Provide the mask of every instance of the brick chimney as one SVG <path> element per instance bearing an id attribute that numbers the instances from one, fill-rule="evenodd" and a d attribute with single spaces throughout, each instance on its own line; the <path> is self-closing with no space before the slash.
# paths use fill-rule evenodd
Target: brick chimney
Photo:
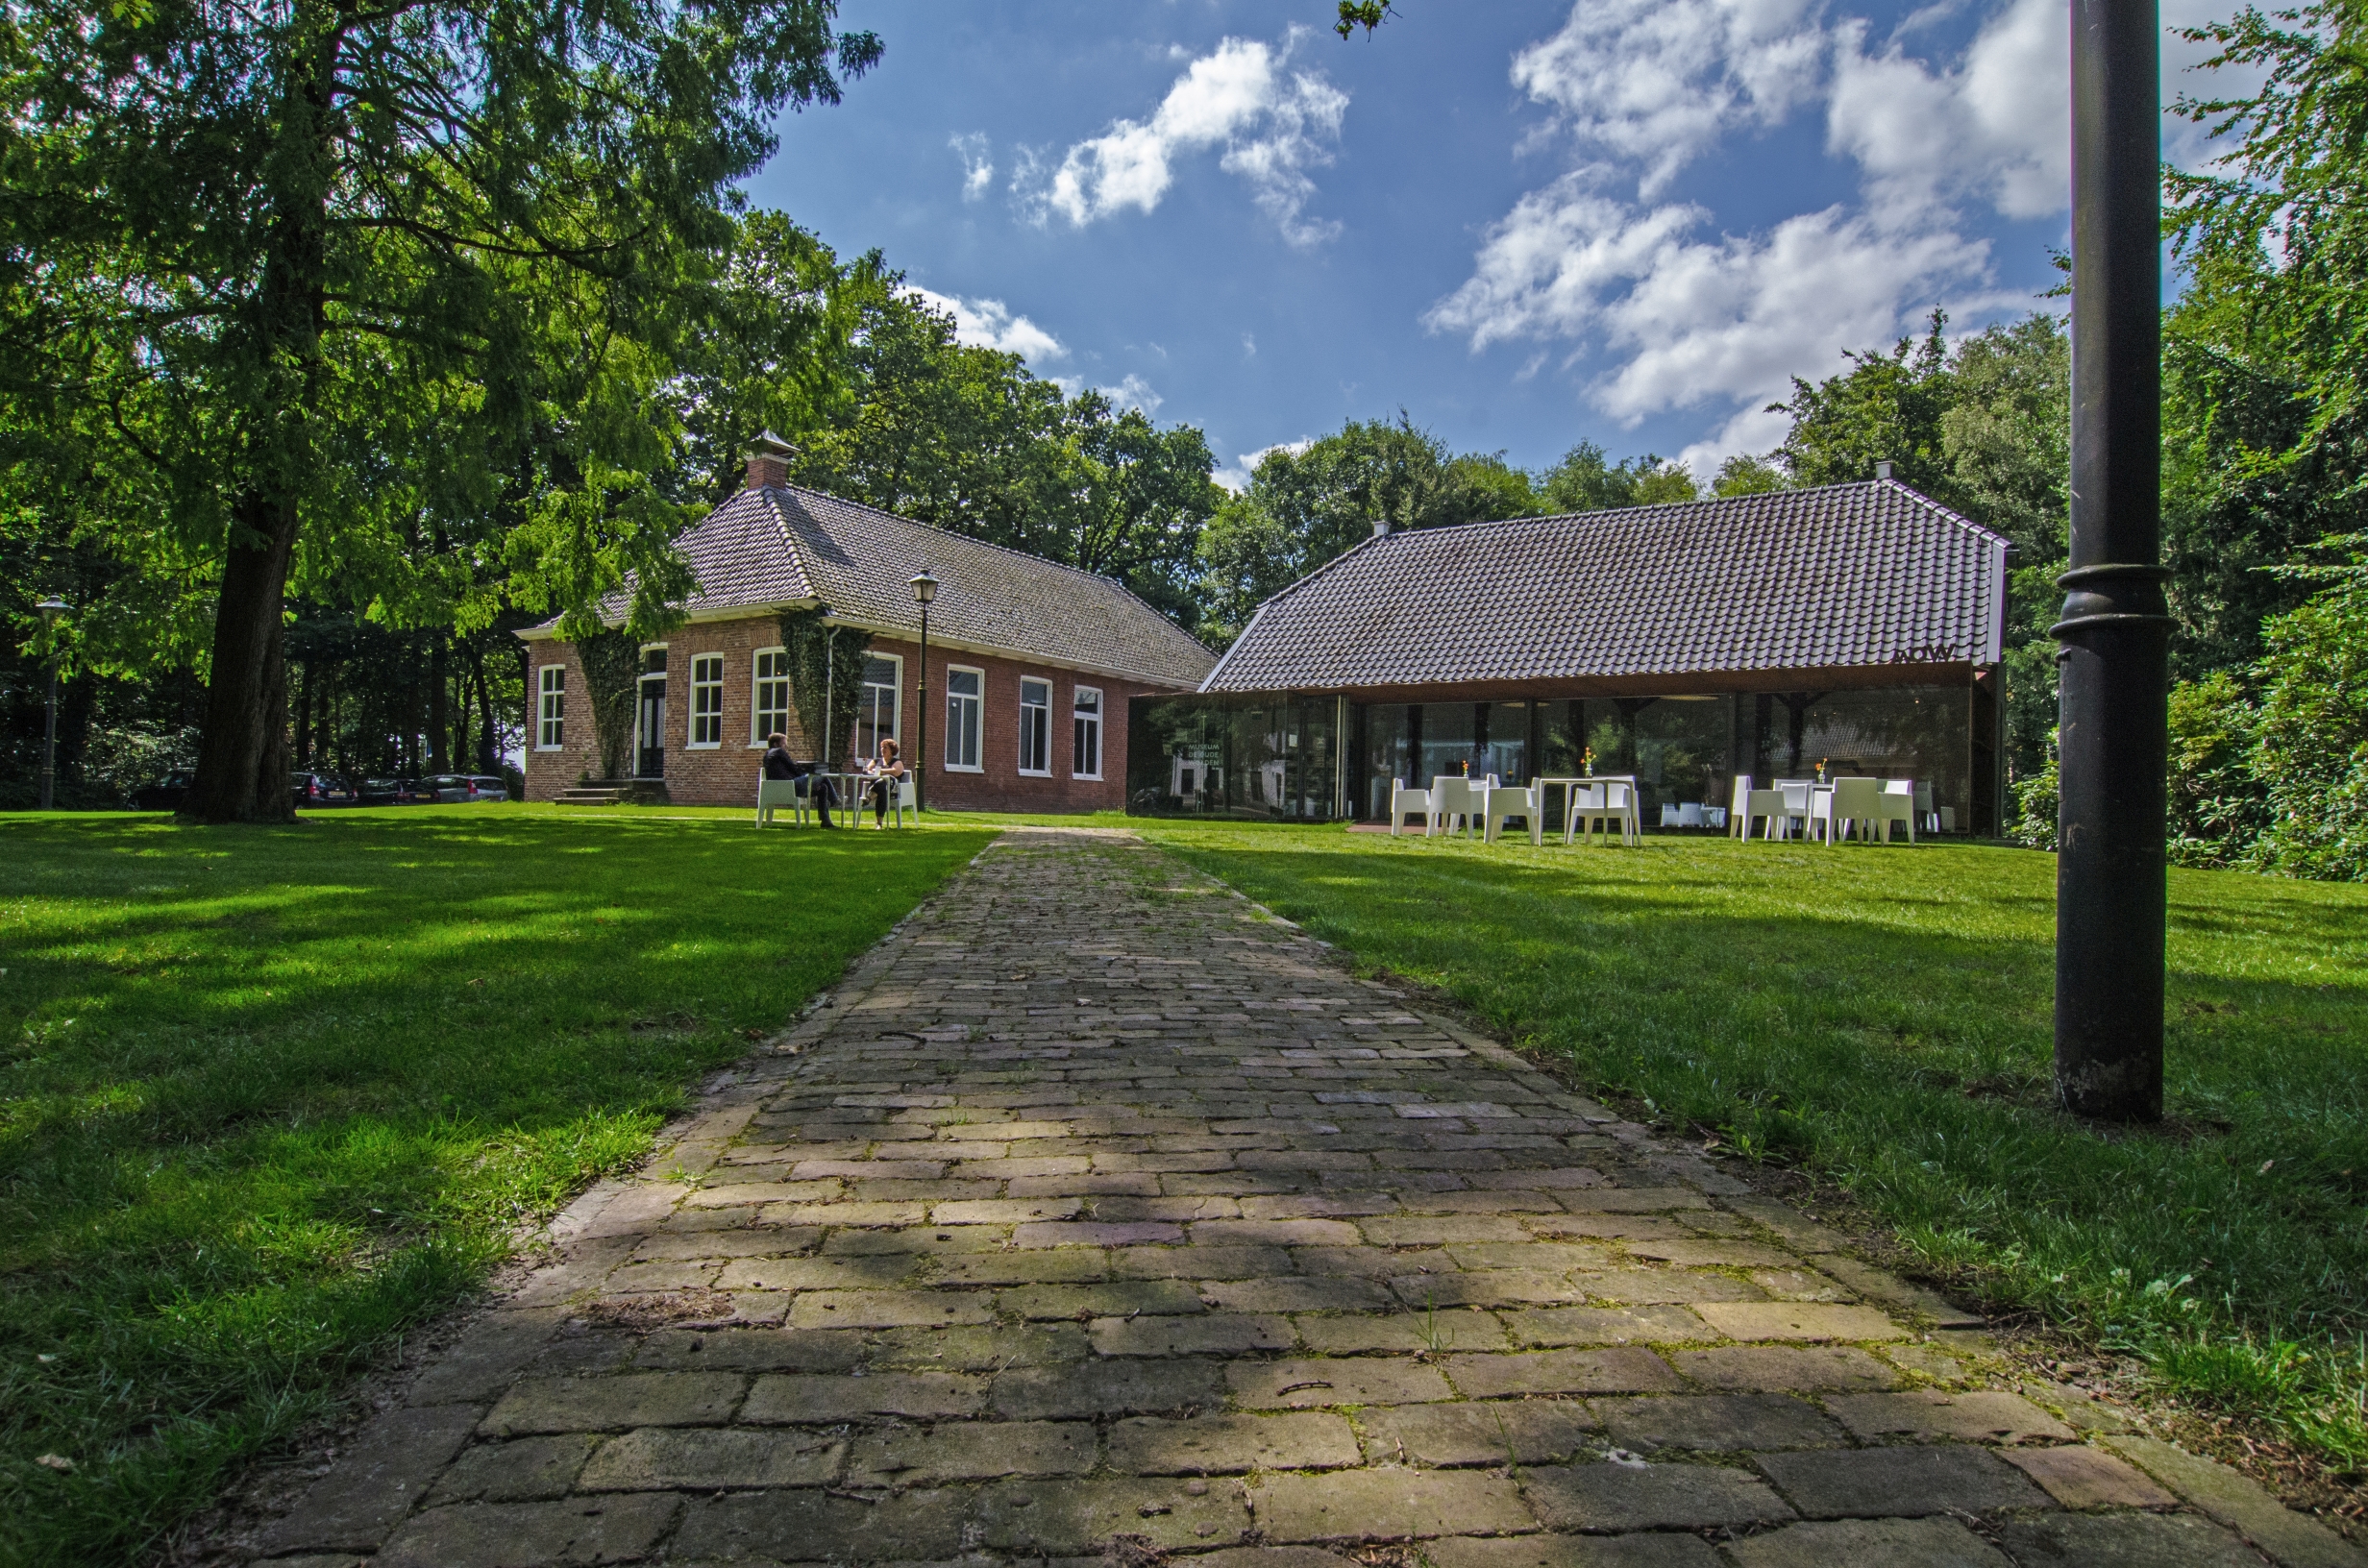
<path id="1" fill-rule="evenodd" d="M 789 462 L 797 453 L 797 449 L 768 429 L 754 439 L 748 453 L 744 488 L 751 490 L 782 486 L 787 483 Z"/>

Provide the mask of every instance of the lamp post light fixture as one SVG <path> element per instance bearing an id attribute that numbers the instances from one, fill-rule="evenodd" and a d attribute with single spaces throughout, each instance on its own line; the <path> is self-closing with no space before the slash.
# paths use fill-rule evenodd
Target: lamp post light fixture
<path id="1" fill-rule="evenodd" d="M 41 617 L 48 668 L 44 744 L 39 789 L 39 810 L 53 810 L 58 693 L 58 663 L 55 635 L 56 621 L 68 609 L 64 601 L 54 595 L 37 603 L 36 607 Z"/>
<path id="2" fill-rule="evenodd" d="M 915 599 L 920 607 L 920 645 L 917 694 L 918 706 L 916 734 L 915 808 L 917 816 L 925 809 L 927 687 L 927 635 L 929 608 L 938 592 L 939 582 L 925 567 L 909 580 Z"/>

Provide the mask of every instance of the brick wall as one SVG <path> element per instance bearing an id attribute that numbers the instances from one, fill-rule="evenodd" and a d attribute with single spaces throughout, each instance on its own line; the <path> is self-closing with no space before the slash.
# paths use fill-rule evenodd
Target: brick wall
<path id="1" fill-rule="evenodd" d="M 945 649 L 932 642 L 929 654 L 926 797 L 932 809 L 1080 812 L 1123 809 L 1128 698 L 1173 688 L 1072 672 L 1022 660 Z M 667 635 L 668 687 L 665 781 L 670 798 L 678 804 L 744 805 L 751 803 L 763 748 L 762 736 L 750 743 L 754 652 L 779 644 L 777 619 L 765 615 L 685 625 Z M 538 749 L 539 727 L 530 728 L 526 769 L 528 799 L 550 800 L 599 766 L 589 696 L 572 644 L 540 642 L 530 645 L 530 690 L 537 690 L 542 666 L 562 663 L 567 671 L 564 744 L 557 751 Z M 978 772 L 953 771 L 946 767 L 948 668 L 978 669 L 984 677 Z M 1024 674 L 1051 682 L 1050 777 L 1023 775 L 1019 770 L 1020 683 Z M 710 749 L 687 745 L 692 660 L 705 653 L 723 655 L 723 745 Z M 1073 696 L 1080 685 L 1102 692 L 1102 763 L 1098 780 L 1073 777 Z M 916 759 L 917 648 L 909 642 L 875 638 L 870 652 L 901 659 L 903 696 L 899 736 L 908 764 Z M 787 726 L 792 753 L 804 761 L 814 754 L 793 712 Z"/>

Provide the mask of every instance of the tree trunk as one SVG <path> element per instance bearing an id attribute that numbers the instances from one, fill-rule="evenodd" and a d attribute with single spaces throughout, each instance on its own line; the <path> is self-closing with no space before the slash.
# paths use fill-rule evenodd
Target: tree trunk
<path id="1" fill-rule="evenodd" d="M 342 36 L 333 28 L 316 38 L 309 58 L 299 55 L 283 86 L 261 271 L 251 302 L 235 321 L 258 385 L 242 416 L 251 426 L 253 470 L 240 476 L 230 508 L 231 525 L 214 624 L 207 709 L 196 781 L 182 811 L 210 822 L 293 821 L 284 618 L 285 586 L 316 460 L 310 434 L 320 397 L 321 345 L 329 270 L 327 206 L 334 163 L 330 117 Z"/>
<path id="2" fill-rule="evenodd" d="M 428 723 L 430 748 L 429 772 L 438 773 L 449 772 L 448 747 L 451 727 L 447 708 L 448 685 L 446 640 L 438 633 L 432 646 L 429 681 L 430 706 Z"/>
<path id="3" fill-rule="evenodd" d="M 480 722 L 478 763 L 481 774 L 491 775 L 499 770 L 500 760 L 496 753 L 497 734 L 493 704 L 481 647 L 473 641 L 469 647 L 469 655 L 479 698 Z"/>
<path id="4" fill-rule="evenodd" d="M 234 542 L 226 556 L 212 642 L 211 675 L 197 776 L 184 813 L 211 822 L 292 821 L 293 811 L 286 726 L 286 694 L 283 621 L 284 587 L 298 527 L 299 511 L 292 498 L 273 503 L 250 496 L 236 508 L 236 522 L 251 537 Z"/>
<path id="5" fill-rule="evenodd" d="M 295 738 L 294 765 L 300 771 L 309 766 L 312 754 L 312 728 L 318 682 L 316 659 L 307 659 L 301 685 L 294 726 Z"/>

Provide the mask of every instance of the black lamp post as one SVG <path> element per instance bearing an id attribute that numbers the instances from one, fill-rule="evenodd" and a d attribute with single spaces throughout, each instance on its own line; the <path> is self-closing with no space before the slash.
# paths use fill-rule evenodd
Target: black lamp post
<path id="1" fill-rule="evenodd" d="M 2167 611 L 2159 554 L 2159 24 L 2157 0 L 2075 0 L 2072 9 L 2073 153 L 2072 429 L 2069 568 L 2058 581 L 2068 595 L 2053 633 L 2060 641 L 2060 805 L 2055 1067 L 2059 1103 L 2075 1114 L 2119 1121 L 2154 1121 L 2161 1117 L 2166 897 Z"/>
<path id="2" fill-rule="evenodd" d="M 36 605 L 41 618 L 48 664 L 48 675 L 43 759 L 40 775 L 39 809 L 45 811 L 53 809 L 58 691 L 58 661 L 55 635 L 56 623 L 67 607 L 64 601 L 53 595 Z"/>
<path id="3" fill-rule="evenodd" d="M 928 609 L 937 595 L 939 582 L 925 567 L 909 580 L 920 610 L 920 656 L 917 689 L 918 709 L 916 730 L 915 806 L 917 816 L 925 808 L 927 684 L 926 679 Z"/>

